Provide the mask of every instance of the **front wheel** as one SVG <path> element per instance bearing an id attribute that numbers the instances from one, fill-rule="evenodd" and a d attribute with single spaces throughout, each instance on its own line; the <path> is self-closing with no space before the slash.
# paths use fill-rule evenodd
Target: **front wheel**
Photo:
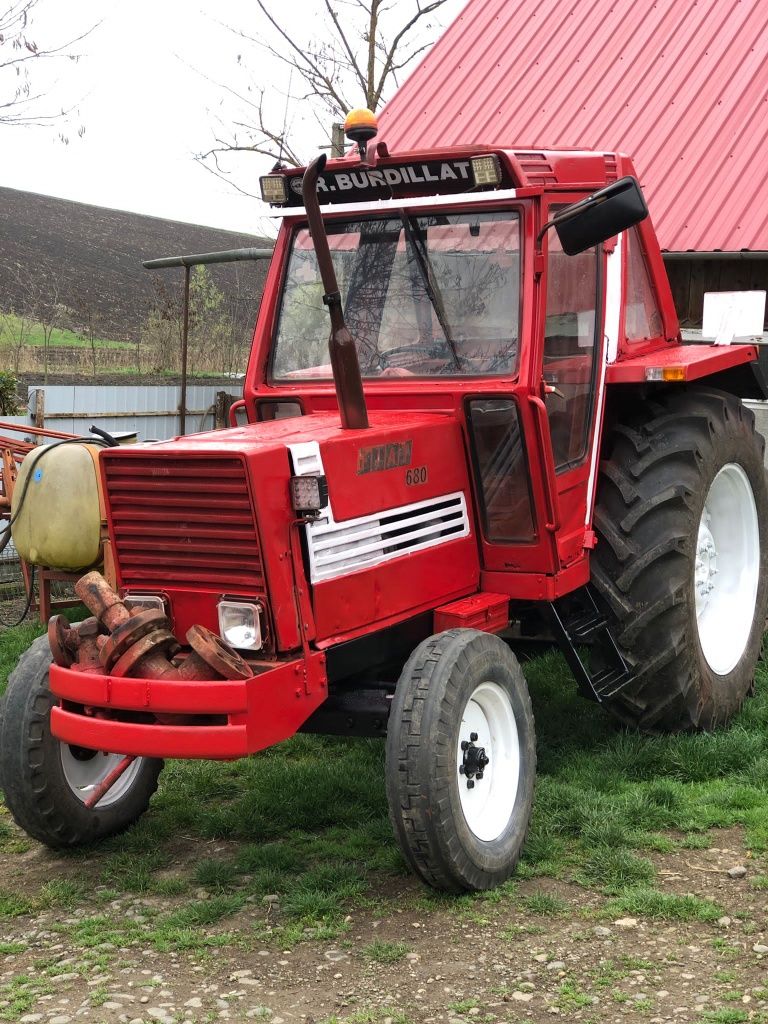
<path id="1" fill-rule="evenodd" d="M 386 780 L 391 819 L 402 853 L 414 872 L 432 887 L 453 892 L 491 888 L 507 879 L 517 864 L 528 827 L 532 806 L 536 763 L 534 723 L 528 691 L 520 666 L 506 644 L 496 636 L 473 630 L 454 629 L 427 639 L 416 649 L 402 671 L 393 701 L 387 733 Z"/>
<path id="2" fill-rule="evenodd" d="M 49 691 L 48 676 L 52 659 L 47 637 L 39 637 L 26 652 L 9 678 L 0 727 L 0 781 L 7 805 L 18 825 L 34 838 L 53 848 L 65 848 L 93 843 L 125 830 L 145 811 L 156 788 L 163 761 L 158 759 L 137 758 L 91 810 L 84 803 L 122 759 L 122 755 L 89 750 L 60 742 L 50 733 L 50 710 L 55 699 Z"/>

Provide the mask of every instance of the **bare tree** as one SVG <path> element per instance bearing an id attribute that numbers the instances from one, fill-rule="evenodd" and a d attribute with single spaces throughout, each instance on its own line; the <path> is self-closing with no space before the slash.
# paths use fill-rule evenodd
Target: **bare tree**
<path id="1" fill-rule="evenodd" d="M 216 83 L 230 99 L 240 104 L 242 116 L 226 122 L 220 117 L 213 147 L 197 157 L 213 173 L 230 178 L 222 158 L 240 152 L 251 152 L 296 166 L 306 162 L 290 135 L 289 112 L 300 105 L 303 112 L 309 111 L 330 143 L 332 123 L 342 120 L 351 108 L 364 105 L 375 112 L 398 85 L 402 74 L 434 41 L 438 11 L 450 0 L 321 0 L 318 6 L 323 18 L 323 37 L 304 40 L 287 16 L 280 16 L 278 3 L 256 0 L 259 16 L 258 34 L 227 25 L 250 49 L 238 56 L 238 62 L 245 71 L 256 64 L 264 50 L 285 69 L 288 85 L 282 122 L 275 116 L 265 87 L 250 82 L 242 90 L 225 83 Z"/>
<path id="2" fill-rule="evenodd" d="M 80 56 L 73 49 L 92 31 L 94 27 L 65 40 L 48 40 L 34 19 L 42 0 L 0 0 L 0 124 L 13 125 L 48 124 L 64 117 L 72 111 L 45 105 L 46 85 L 39 82 L 41 65 L 78 60 Z M 81 126 L 78 131 L 81 136 L 84 130 Z"/>

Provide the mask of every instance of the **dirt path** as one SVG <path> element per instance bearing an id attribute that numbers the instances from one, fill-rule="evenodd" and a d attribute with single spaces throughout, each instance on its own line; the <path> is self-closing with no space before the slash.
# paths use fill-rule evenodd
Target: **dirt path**
<path id="1" fill-rule="evenodd" d="M 67 909 L 61 906 L 1 919 L 0 1018 L 35 1024 L 66 1024 L 70 1021 L 155 1022 L 264 1019 L 276 1024 L 313 1024 L 336 1019 L 352 1023 L 410 1024 L 571 1020 L 601 1022 L 629 1020 L 734 1023 L 768 1020 L 768 890 L 762 888 L 759 866 L 747 856 L 739 830 L 711 833 L 712 847 L 653 856 L 660 890 L 676 895 L 692 894 L 723 908 L 721 920 L 689 920 L 605 915 L 606 898 L 577 885 L 548 879 L 524 880 L 504 894 L 480 900 L 437 900 L 408 877 L 370 895 L 346 920 L 346 930 L 325 941 L 310 936 L 285 946 L 274 936 L 281 919 L 280 901 L 268 896 L 214 922 L 189 931 L 188 950 L 177 933 L 166 951 L 156 921 L 186 903 L 174 897 L 116 895 L 101 885 Z M 23 854 L 3 853 L 0 860 L 6 914 L 15 910 L 10 900 L 36 890 L 44 879 L 88 884 L 89 858 L 59 858 L 35 846 Z M 185 848 L 185 857 L 206 856 L 222 848 L 200 843 L 201 850 Z M 216 897 L 199 890 L 194 896 L 213 908 Z M 731 879 L 727 870 L 745 865 L 745 876 Z"/>

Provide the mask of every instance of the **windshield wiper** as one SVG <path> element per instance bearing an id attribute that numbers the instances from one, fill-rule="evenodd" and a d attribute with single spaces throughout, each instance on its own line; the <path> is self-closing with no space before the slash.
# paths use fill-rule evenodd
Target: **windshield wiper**
<path id="1" fill-rule="evenodd" d="M 407 239 L 413 249 L 427 295 L 435 311 L 439 323 L 450 349 L 456 369 L 462 370 L 455 343 L 450 330 L 441 292 L 434 279 L 430 262 L 426 250 L 423 246 L 422 239 L 418 238 L 411 219 L 402 211 L 401 218 L 406 234 Z"/>

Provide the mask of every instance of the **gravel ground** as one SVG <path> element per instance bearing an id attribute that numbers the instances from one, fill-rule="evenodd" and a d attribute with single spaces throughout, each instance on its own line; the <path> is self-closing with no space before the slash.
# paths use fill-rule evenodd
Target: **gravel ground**
<path id="1" fill-rule="evenodd" d="M 165 951 L 138 938 L 123 946 L 104 938 L 109 923 L 132 918 L 136 927 L 149 929 L 154 917 L 185 903 L 174 898 L 116 896 L 102 885 L 73 907 L 4 919 L 1 931 L 0 1019 L 61 1024 L 78 1021 L 127 1023 L 264 1019 L 274 1024 L 347 1021 L 351 1024 L 412 1024 L 570 1020 L 575 1021 L 719 1022 L 768 1021 L 768 890 L 763 889 L 759 863 L 745 849 L 740 831 L 710 832 L 711 848 L 653 855 L 661 889 L 668 893 L 694 894 L 723 908 L 718 921 L 605 916 L 605 897 L 574 884 L 548 879 L 528 879 L 500 896 L 471 901 L 435 900 L 411 878 L 399 877 L 347 916 L 345 932 L 324 943 L 309 935 L 286 949 L 271 935 L 281 916 L 279 898 L 267 896 L 209 927 L 204 938 L 223 945 Z M 22 853 L 2 853 L 3 892 L 32 891 L 43 878 L 88 879 L 89 859 L 60 858 L 36 845 Z M 225 850 L 220 845 L 182 846 L 184 860 Z M 213 899 L 204 889 L 195 898 Z"/>

